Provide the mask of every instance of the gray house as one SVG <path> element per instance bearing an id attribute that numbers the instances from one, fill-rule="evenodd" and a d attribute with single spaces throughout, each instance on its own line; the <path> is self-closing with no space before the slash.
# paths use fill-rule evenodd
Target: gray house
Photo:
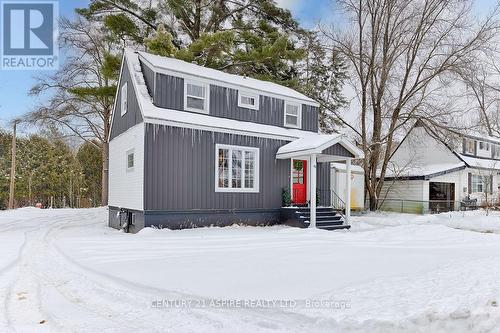
<path id="1" fill-rule="evenodd" d="M 318 103 L 291 89 L 272 83 L 229 74 L 174 59 L 125 50 L 110 132 L 109 193 L 109 226 L 134 232 L 149 226 L 180 228 L 215 225 L 222 226 L 238 223 L 257 225 L 284 223 L 333 229 L 348 227 L 350 209 L 349 188 L 345 195 L 333 193 L 330 188 L 330 162 L 345 162 L 349 173 L 352 159 L 361 157 L 361 151 L 341 135 L 323 135 L 318 133 Z"/>

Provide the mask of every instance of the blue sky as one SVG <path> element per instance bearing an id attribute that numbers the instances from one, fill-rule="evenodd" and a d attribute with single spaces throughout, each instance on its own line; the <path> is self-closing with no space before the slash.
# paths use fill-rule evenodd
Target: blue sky
<path id="1" fill-rule="evenodd" d="M 32 76 L 44 74 L 44 72 L 36 71 L 0 71 L 0 127 L 4 127 L 13 118 L 29 111 L 35 106 L 38 101 L 34 98 L 27 96 L 27 93 L 35 81 Z M 294 16 L 305 26 L 314 26 L 318 21 L 326 22 L 331 21 L 332 9 L 332 0 L 276 0 L 280 5 L 291 10 Z M 60 0 L 59 5 L 60 15 L 67 17 L 74 17 L 74 8 L 84 7 L 88 4 L 89 0 Z M 495 0 L 478 0 L 476 4 L 477 13 L 485 11 L 495 3 Z"/>

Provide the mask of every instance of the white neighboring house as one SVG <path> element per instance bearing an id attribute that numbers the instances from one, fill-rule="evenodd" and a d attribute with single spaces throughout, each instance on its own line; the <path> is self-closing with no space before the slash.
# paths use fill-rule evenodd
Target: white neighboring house
<path id="1" fill-rule="evenodd" d="M 356 165 L 352 165 L 351 172 L 351 209 L 359 211 L 364 210 L 364 169 L 360 166 Z M 330 188 L 342 198 L 346 198 L 346 165 L 343 163 L 331 163 L 331 175 L 330 179 L 331 183 L 331 187 Z M 335 200 L 334 198 L 331 200 Z"/>
<path id="2" fill-rule="evenodd" d="M 381 193 L 379 206 L 384 210 L 393 210 L 416 213 L 424 213 L 459 209 L 465 199 L 476 199 L 479 205 L 485 204 L 486 200 L 491 203 L 499 202 L 500 170 L 500 140 L 485 136 L 464 134 L 458 134 L 450 131 L 447 135 L 439 135 L 418 121 L 392 154 Z"/>

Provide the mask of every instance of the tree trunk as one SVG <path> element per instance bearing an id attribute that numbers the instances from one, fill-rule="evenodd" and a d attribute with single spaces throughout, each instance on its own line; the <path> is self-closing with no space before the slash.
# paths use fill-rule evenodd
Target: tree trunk
<path id="1" fill-rule="evenodd" d="M 101 205 L 103 206 L 107 206 L 108 204 L 108 193 L 109 171 L 109 144 L 107 141 L 102 143 L 102 186 Z"/>
<path id="2" fill-rule="evenodd" d="M 14 209 L 14 205 L 15 205 L 14 201 L 15 189 L 16 165 L 16 130 L 17 124 L 15 121 L 13 127 L 12 147 L 11 154 L 12 152 L 11 163 L 10 182 L 9 197 L 9 203 L 8 208 L 10 209 Z"/>

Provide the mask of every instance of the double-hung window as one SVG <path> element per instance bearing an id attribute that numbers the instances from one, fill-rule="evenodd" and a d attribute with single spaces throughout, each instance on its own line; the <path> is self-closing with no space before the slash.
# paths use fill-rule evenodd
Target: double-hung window
<path id="1" fill-rule="evenodd" d="M 223 145 L 216 145 L 215 188 L 216 192 L 259 192 L 259 149 L 252 147 L 233 146 Z"/>
<path id="2" fill-rule="evenodd" d="M 184 101 L 185 109 L 189 111 L 197 112 L 202 113 L 209 113 L 208 107 L 209 105 L 208 101 L 209 89 L 209 85 L 201 82 L 194 81 L 184 80 L 185 84 L 184 89 Z"/>
<path id="3" fill-rule="evenodd" d="M 474 154 L 475 152 L 475 147 L 476 143 L 475 140 L 467 139 L 466 140 L 466 145 L 465 150 L 467 154 Z"/>
<path id="4" fill-rule="evenodd" d="M 484 189 L 483 185 L 484 186 L 482 177 L 479 175 L 473 175 L 475 174 L 471 175 L 471 182 L 472 192 L 475 193 L 482 193 Z"/>
<path id="5" fill-rule="evenodd" d="M 127 112 L 128 104 L 127 100 L 128 96 L 128 86 L 127 82 L 122 86 L 121 91 L 121 116 L 124 116 Z"/>
<path id="6" fill-rule="evenodd" d="M 499 159 L 500 159 L 500 145 L 492 145 L 493 148 L 492 148 L 494 152 L 494 158 Z"/>
<path id="7" fill-rule="evenodd" d="M 239 90 L 238 95 L 238 106 L 240 107 L 257 110 L 259 109 L 259 95 Z"/>
<path id="8" fill-rule="evenodd" d="M 489 151 L 489 143 L 483 142 L 482 142 L 483 141 L 479 142 L 479 149 L 482 150 Z"/>
<path id="9" fill-rule="evenodd" d="M 289 127 L 297 128 L 301 128 L 301 105 L 297 103 L 285 102 L 284 117 L 284 126 Z"/>

